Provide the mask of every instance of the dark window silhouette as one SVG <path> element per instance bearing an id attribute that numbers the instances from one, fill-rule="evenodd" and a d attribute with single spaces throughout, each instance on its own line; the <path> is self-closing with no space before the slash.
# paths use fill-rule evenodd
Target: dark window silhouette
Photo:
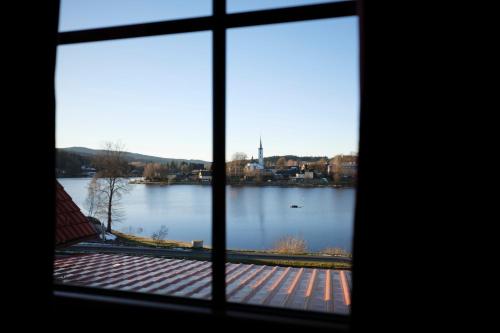
<path id="1" fill-rule="evenodd" d="M 226 73 L 227 29 L 281 23 L 297 22 L 317 19 L 350 17 L 357 15 L 355 1 L 344 1 L 315 4 L 295 7 L 279 8 L 250 12 L 227 13 L 226 1 L 213 0 L 211 15 L 207 16 L 146 23 L 138 23 L 85 30 L 65 31 L 58 32 L 58 45 L 66 45 L 78 43 L 86 43 L 140 37 L 155 36 L 202 31 L 210 31 L 212 35 L 212 131 L 213 163 L 211 168 L 212 196 L 212 243 L 211 260 L 212 284 L 210 300 L 179 299 L 166 296 L 133 294 L 122 292 L 91 290 L 96 294 L 116 296 L 134 300 L 149 300 L 193 306 L 203 306 L 217 311 L 230 309 L 234 305 L 227 303 L 226 284 L 226 273 L 228 269 L 226 263 L 226 144 Z M 309 319 L 313 315 L 301 310 L 275 309 L 270 312 L 280 316 Z M 346 323 L 346 317 L 328 313 L 323 314 L 314 314 L 314 318 L 326 322 L 334 320 L 339 323 Z M 332 284 L 350 284 L 350 277 L 339 273 L 338 276 L 330 276 Z M 64 290 L 82 294 L 90 293 L 88 288 L 66 286 Z M 259 311 L 256 307 L 246 304 L 237 304 L 238 308 L 248 312 Z M 310 278 L 319 278 L 327 280 L 328 276 L 311 271 Z M 305 273 L 298 271 L 293 273 L 297 276 Z M 55 285 L 54 290 L 58 291 L 59 286 Z M 350 301 L 345 299 L 346 305 Z M 282 275 L 287 273 L 283 270 Z"/>

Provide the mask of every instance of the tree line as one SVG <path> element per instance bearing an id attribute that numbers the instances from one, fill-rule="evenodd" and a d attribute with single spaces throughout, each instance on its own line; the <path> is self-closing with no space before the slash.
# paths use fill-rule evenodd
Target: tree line
<path id="1" fill-rule="evenodd" d="M 167 163 L 148 163 L 144 165 L 143 172 L 143 176 L 146 180 L 153 181 L 159 181 L 166 180 L 169 174 L 181 173 L 186 175 L 190 173 L 195 170 L 202 170 L 206 167 L 202 164 L 198 163 L 191 163 L 185 162 L 177 163 L 173 162 Z"/>
<path id="2" fill-rule="evenodd" d="M 152 169 L 159 171 L 163 175 L 166 173 L 179 173 L 177 172 L 187 173 L 197 169 L 204 169 L 204 164 L 200 163 L 189 163 L 184 161 L 180 162 L 171 161 L 166 163 L 150 163 L 139 161 L 132 161 L 126 156 L 126 152 L 123 152 L 122 160 L 124 161 L 127 166 L 126 171 L 129 176 L 145 176 L 150 175 Z M 60 149 L 56 149 L 56 177 L 80 177 L 86 174 L 82 168 L 83 167 L 88 167 L 96 169 L 97 172 L 101 167 L 100 165 L 95 163 L 95 157 L 81 155 L 77 153 L 69 152 Z M 95 156 L 102 155 L 102 151 Z"/>
<path id="3" fill-rule="evenodd" d="M 91 158 L 85 157 L 81 155 L 57 149 L 56 152 L 56 168 L 57 176 L 67 176 L 72 177 L 81 176 L 82 172 L 81 166 L 88 166 L 92 164 Z"/>
<path id="4" fill-rule="evenodd" d="M 266 163 L 268 162 L 273 165 L 277 165 L 278 161 L 278 160 L 282 160 L 300 162 L 313 162 L 318 161 L 324 159 L 324 160 L 328 160 L 328 156 L 305 156 L 287 155 L 284 155 L 280 156 L 274 156 L 264 157 L 264 162 Z"/>

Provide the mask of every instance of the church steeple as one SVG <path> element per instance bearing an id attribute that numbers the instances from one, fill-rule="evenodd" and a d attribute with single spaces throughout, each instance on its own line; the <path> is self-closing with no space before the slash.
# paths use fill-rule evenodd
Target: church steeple
<path id="1" fill-rule="evenodd" d="M 260 138 L 260 145 L 258 150 L 258 154 L 259 164 L 263 167 L 264 167 L 264 163 L 263 150 L 261 136 Z"/>

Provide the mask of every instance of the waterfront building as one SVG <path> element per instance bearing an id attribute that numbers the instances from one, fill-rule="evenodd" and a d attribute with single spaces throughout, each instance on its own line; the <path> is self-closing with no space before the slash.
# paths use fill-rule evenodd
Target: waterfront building
<path id="1" fill-rule="evenodd" d="M 314 172 L 312 171 L 305 171 L 304 174 L 304 179 L 313 179 L 314 177 Z"/>
<path id="2" fill-rule="evenodd" d="M 357 155 L 336 155 L 329 163 L 327 171 L 330 176 L 338 178 L 355 178 L 357 174 Z"/>
<path id="3" fill-rule="evenodd" d="M 198 176 L 200 181 L 204 183 L 207 182 L 211 182 L 212 180 L 212 172 L 207 170 L 200 170 Z"/>

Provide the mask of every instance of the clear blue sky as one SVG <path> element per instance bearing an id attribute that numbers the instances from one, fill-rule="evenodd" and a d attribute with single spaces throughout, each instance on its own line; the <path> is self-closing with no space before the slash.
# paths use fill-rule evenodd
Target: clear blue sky
<path id="1" fill-rule="evenodd" d="M 212 149 L 211 144 L 211 32 L 194 33 L 62 46 L 58 49 L 56 78 L 57 118 L 56 139 L 58 147 L 81 146 L 100 149 L 105 141 L 121 141 L 129 151 L 165 157 L 211 160 Z M 357 18 L 342 18 L 228 30 L 227 67 L 227 158 L 237 151 L 256 157 L 259 135 L 262 135 L 265 156 L 289 154 L 330 156 L 357 151 L 359 104 Z M 100 1 L 62 0 L 60 31 L 211 14 L 210 1 L 201 0 L 181 1 Z M 228 0 L 228 11 L 250 10 L 285 5 L 323 2 L 319 1 L 254 1 Z"/>

